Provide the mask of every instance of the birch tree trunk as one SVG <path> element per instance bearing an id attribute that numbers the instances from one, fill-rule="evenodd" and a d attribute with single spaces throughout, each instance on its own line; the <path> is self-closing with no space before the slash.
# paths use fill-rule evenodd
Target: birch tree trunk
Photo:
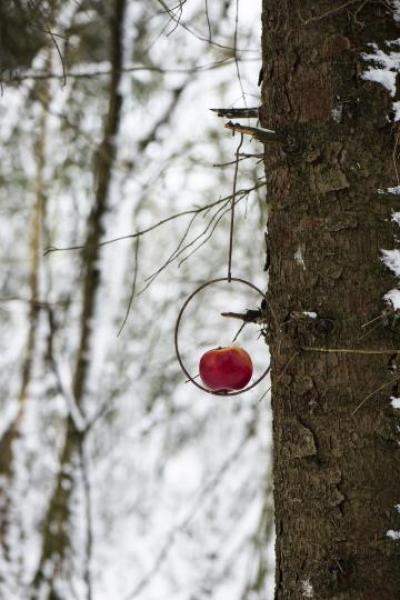
<path id="1" fill-rule="evenodd" d="M 19 434 L 21 425 L 25 415 L 33 375 L 37 342 L 39 335 L 39 326 L 41 309 L 40 298 L 41 294 L 40 285 L 41 257 L 43 250 L 43 232 L 46 215 L 47 199 L 47 194 L 45 177 L 48 118 L 48 113 L 50 102 L 50 84 L 48 80 L 39 83 L 35 91 L 41 107 L 41 114 L 38 126 L 38 132 L 35 142 L 36 173 L 34 185 L 34 200 L 30 219 L 29 236 L 29 273 L 28 277 L 30 297 L 28 320 L 29 324 L 22 365 L 20 390 L 18 396 L 18 409 L 15 417 L 0 438 L 0 476 L 4 482 L 0 495 L 5 497 L 1 499 L 0 520 L 0 542 L 7 557 L 9 551 L 5 540 L 9 517 L 8 483 L 12 479 L 13 461 L 13 445 Z M 49 42 L 46 51 L 45 69 L 50 69 L 51 61 L 51 42 Z M 55 5 L 51 5 L 50 22 L 54 23 L 55 13 Z"/>
<path id="2" fill-rule="evenodd" d="M 111 35 L 110 59 L 111 65 L 111 79 L 109 89 L 108 108 L 104 124 L 103 139 L 97 150 L 95 161 L 96 188 L 94 204 L 87 225 L 87 236 L 83 256 L 84 269 L 82 309 L 80 324 L 80 338 L 72 387 L 74 404 L 79 412 L 84 413 L 85 386 L 88 376 L 92 336 L 92 325 L 100 280 L 98 265 L 100 257 L 100 243 L 104 230 L 104 218 L 108 208 L 108 197 L 116 151 L 115 140 L 119 127 L 122 100 L 119 89 L 121 78 L 123 55 L 123 25 L 126 6 L 126 0 L 114 0 L 112 16 L 110 21 Z M 45 593 L 47 599 L 58 599 L 57 587 L 59 583 L 58 579 L 63 563 L 70 549 L 70 533 L 69 529 L 70 503 L 72 490 L 71 463 L 84 453 L 86 429 L 79 430 L 72 415 L 68 416 L 64 445 L 60 457 L 60 467 L 55 486 L 43 524 L 43 539 L 40 560 L 32 586 L 32 598 L 36 598 L 39 593 Z M 84 565 L 87 600 L 92 598 L 90 575 L 90 564 Z M 86 556 L 86 561 L 90 562 L 90 556 Z M 87 524 L 88 533 L 91 525 Z"/>
<path id="3" fill-rule="evenodd" d="M 392 98 L 382 85 L 362 79 L 363 63 L 361 55 L 372 41 L 383 47 L 385 40 L 397 39 L 398 33 L 388 2 L 361 2 L 333 3 L 323 0 L 263 0 L 263 77 L 261 122 L 263 127 L 278 130 L 287 141 L 279 148 L 266 146 L 266 168 L 269 184 L 270 320 L 271 334 L 274 459 L 274 487 L 276 518 L 276 600 L 307 598 L 345 600 L 394 600 L 400 597 L 400 514 L 396 507 L 400 501 L 398 416 L 389 399 L 398 395 L 399 378 L 397 368 L 399 337 L 395 325 L 395 312 L 389 310 L 382 297 L 397 284 L 392 273 L 383 265 L 381 249 L 394 249 L 397 226 L 390 217 L 400 206 L 400 195 L 378 194 L 378 189 L 397 185 L 397 128 L 390 118 Z"/>

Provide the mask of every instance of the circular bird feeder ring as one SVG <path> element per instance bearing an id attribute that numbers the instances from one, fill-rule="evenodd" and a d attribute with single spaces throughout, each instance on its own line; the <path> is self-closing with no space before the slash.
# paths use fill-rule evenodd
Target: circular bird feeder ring
<path id="1" fill-rule="evenodd" d="M 191 293 L 182 306 L 177 319 L 174 336 L 176 355 L 181 368 L 188 380 L 198 388 L 209 394 L 220 396 L 235 396 L 247 392 L 255 387 L 266 377 L 270 370 L 270 365 L 264 371 L 254 382 L 243 389 L 235 391 L 216 391 L 205 387 L 197 382 L 191 375 L 185 366 L 182 359 L 179 347 L 179 334 L 183 316 L 185 311 L 189 304 L 197 294 L 207 287 L 214 284 L 226 281 L 229 283 L 233 282 L 243 284 L 253 289 L 265 300 L 266 296 L 257 286 L 246 280 L 234 277 L 222 277 L 208 281 L 200 286 L 193 292 Z"/>

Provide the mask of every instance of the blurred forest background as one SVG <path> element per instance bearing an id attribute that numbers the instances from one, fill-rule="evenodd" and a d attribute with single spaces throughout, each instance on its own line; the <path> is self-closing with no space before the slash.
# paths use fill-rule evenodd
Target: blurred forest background
<path id="1" fill-rule="evenodd" d="M 185 298 L 202 282 L 227 275 L 230 201 L 238 136 L 233 138 L 210 108 L 259 106 L 261 2 L 193 0 L 82 0 L 14 2 L 1 2 L 0 195 L 0 229 L 2 238 L 0 372 L 0 597 L 9 600 L 130 600 L 136 598 L 147 600 L 263 600 L 272 597 L 273 559 L 268 382 L 241 396 L 225 399 L 207 395 L 186 381 L 174 354 L 173 335 L 177 314 Z M 266 290 L 264 235 L 266 218 L 265 187 L 261 145 L 246 141 L 241 150 L 237 188 L 233 275 L 245 278 Z M 239 285 L 210 286 L 190 305 L 181 331 L 184 359 L 194 376 L 202 351 L 231 342 L 241 322 L 220 318 L 220 311 L 255 308 L 261 300 Z M 247 325 L 238 341 L 252 353 L 258 375 L 269 358 L 257 325 Z"/>

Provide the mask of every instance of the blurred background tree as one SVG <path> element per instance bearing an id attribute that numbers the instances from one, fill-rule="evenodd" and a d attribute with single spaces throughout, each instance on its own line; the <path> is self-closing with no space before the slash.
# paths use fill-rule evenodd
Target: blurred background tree
<path id="1" fill-rule="evenodd" d="M 15 69 L 30 67 L 33 60 L 39 51 L 46 43 L 46 30 L 48 31 L 50 9 L 48 4 L 40 0 L 36 2 L 22 2 L 18 0 L 4 0 L 0 7 L 0 70 L 4 76 L 10 76 Z"/>
<path id="2" fill-rule="evenodd" d="M 272 525 L 266 385 L 229 401 L 207 396 L 186 383 L 173 354 L 173 330 L 179 308 L 189 293 L 204 280 L 226 275 L 230 202 L 237 137 L 232 140 L 209 107 L 259 106 L 260 4 L 242 6 L 237 2 L 166 2 L 52 0 L 48 2 L 5 2 L 0 9 L 2 62 L 0 223 L 3 241 L 0 314 L 2 323 L 0 385 L 1 411 L 1 519 L 0 596 L 7 598 L 84 599 L 172 598 L 265 599 L 272 588 Z M 247 141 L 242 149 L 238 182 L 233 274 L 247 278 L 265 290 L 264 256 L 265 186 L 260 146 Z M 251 308 L 260 300 L 236 288 L 222 285 L 200 296 L 186 318 L 182 340 L 185 358 L 194 375 L 203 350 L 231 342 L 239 326 L 220 317 L 220 311 Z M 257 371 L 261 371 L 269 357 L 256 325 L 248 325 L 238 339 L 253 352 Z"/>

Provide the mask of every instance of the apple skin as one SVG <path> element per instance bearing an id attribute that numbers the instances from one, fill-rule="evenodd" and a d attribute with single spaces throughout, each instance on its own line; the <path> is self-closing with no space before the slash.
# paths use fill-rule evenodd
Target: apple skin
<path id="1" fill-rule="evenodd" d="M 235 346 L 229 347 L 222 347 L 214 349 L 208 351 L 201 357 L 199 365 L 199 373 L 204 386 L 213 391 L 236 391 L 245 387 L 250 380 L 253 372 L 253 367 L 251 359 L 248 353 L 240 347 Z"/>

